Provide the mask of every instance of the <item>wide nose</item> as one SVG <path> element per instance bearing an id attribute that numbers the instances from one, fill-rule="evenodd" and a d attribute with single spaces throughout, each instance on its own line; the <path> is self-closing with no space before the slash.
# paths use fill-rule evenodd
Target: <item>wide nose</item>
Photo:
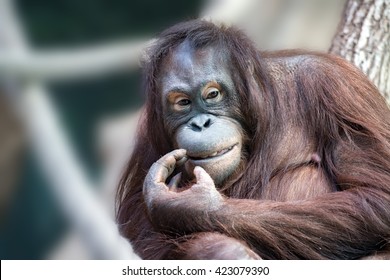
<path id="1" fill-rule="evenodd" d="M 191 119 L 189 124 L 192 130 L 197 131 L 201 131 L 209 127 L 212 123 L 212 119 L 210 115 L 205 114 L 201 114 L 196 116 Z"/>

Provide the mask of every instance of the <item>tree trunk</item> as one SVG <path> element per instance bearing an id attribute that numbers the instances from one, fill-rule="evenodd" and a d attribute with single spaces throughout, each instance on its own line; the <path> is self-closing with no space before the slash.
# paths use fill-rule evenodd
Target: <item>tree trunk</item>
<path id="1" fill-rule="evenodd" d="M 343 57 L 357 66 L 365 73 L 377 87 L 390 104 L 390 0 L 348 0 L 345 6 L 343 17 L 340 23 L 339 28 L 334 38 L 329 52 Z"/>

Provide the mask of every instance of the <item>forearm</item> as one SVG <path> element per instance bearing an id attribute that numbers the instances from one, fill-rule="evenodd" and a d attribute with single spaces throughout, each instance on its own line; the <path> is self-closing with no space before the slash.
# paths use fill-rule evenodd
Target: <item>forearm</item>
<path id="1" fill-rule="evenodd" d="M 384 207 L 390 198 L 384 194 L 380 194 L 382 200 L 378 201 L 378 192 L 367 190 L 354 190 L 328 194 L 317 199 L 295 202 L 278 202 L 247 200 L 228 199 L 221 210 L 215 212 L 213 224 L 216 230 L 245 241 L 252 246 L 259 255 L 264 258 L 281 259 L 317 259 L 321 258 L 346 259 L 361 257 L 369 251 L 377 249 L 379 243 L 390 236 L 390 206 Z"/>

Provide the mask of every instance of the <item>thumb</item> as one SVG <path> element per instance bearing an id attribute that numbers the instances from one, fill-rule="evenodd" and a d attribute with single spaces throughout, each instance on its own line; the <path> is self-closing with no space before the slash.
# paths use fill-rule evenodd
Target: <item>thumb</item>
<path id="1" fill-rule="evenodd" d="M 208 186 L 214 186 L 214 182 L 213 180 L 210 176 L 202 167 L 196 166 L 193 171 L 196 178 L 196 183 L 197 185 Z"/>

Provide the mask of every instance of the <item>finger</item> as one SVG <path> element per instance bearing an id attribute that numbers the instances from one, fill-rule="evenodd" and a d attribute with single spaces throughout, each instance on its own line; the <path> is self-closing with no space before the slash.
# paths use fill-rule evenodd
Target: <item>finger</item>
<path id="1" fill-rule="evenodd" d="M 185 164 L 186 161 L 187 163 L 188 158 L 185 156 L 184 156 L 179 160 L 177 160 L 176 165 L 178 167 L 179 167 Z"/>
<path id="2" fill-rule="evenodd" d="M 176 149 L 178 150 L 174 150 L 160 158 L 157 162 L 167 166 L 169 165 L 176 164 L 176 162 L 182 160 L 186 155 L 186 150 L 184 149 Z"/>
<path id="3" fill-rule="evenodd" d="M 198 166 L 196 166 L 193 171 L 196 178 L 196 183 L 197 185 L 206 186 L 214 186 L 214 182 L 212 178 L 210 176 L 202 167 Z"/>
<path id="4" fill-rule="evenodd" d="M 181 179 L 182 174 L 181 172 L 177 174 L 170 180 L 170 181 L 168 185 L 169 190 L 175 192 L 177 192 L 177 189 Z"/>
<path id="5" fill-rule="evenodd" d="M 153 202 L 160 198 L 162 198 L 165 194 L 169 192 L 168 188 L 165 184 L 159 183 L 157 183 L 157 184 L 147 177 L 144 182 L 143 189 L 143 194 L 145 202 L 148 208 L 151 209 L 153 205 Z"/>
<path id="6" fill-rule="evenodd" d="M 176 166 L 177 161 L 183 160 L 184 158 L 186 159 L 185 154 L 186 156 L 186 150 L 182 149 L 178 149 L 171 152 L 167 154 L 161 158 L 156 162 L 153 164 L 149 171 L 149 176 L 154 179 L 153 180 L 154 182 L 159 183 L 165 183 L 167 178 L 171 175 L 174 170 Z"/>
<path id="7" fill-rule="evenodd" d="M 169 175 L 171 174 L 178 163 L 180 164 L 188 158 L 185 157 L 186 153 L 186 150 L 182 149 L 177 149 L 165 155 L 158 160 L 157 163 L 164 167 L 168 170 Z"/>

